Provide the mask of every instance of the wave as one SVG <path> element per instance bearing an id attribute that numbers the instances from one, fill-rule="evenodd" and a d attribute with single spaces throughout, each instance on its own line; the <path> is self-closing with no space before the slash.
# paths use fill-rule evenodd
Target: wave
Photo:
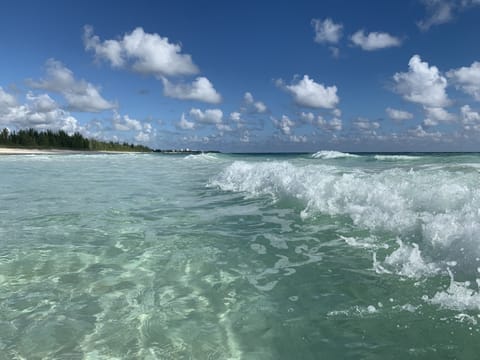
<path id="1" fill-rule="evenodd" d="M 349 240 L 345 243 L 358 247 L 363 247 L 374 254 L 374 269 L 379 273 L 393 273 L 402 277 L 417 279 L 444 274 L 451 268 L 469 278 L 477 277 L 480 267 L 480 189 L 478 185 L 478 172 L 451 172 L 447 168 L 433 171 L 425 168 L 412 169 L 396 168 L 375 172 L 358 169 L 347 172 L 334 166 L 320 165 L 297 165 L 287 162 L 270 162 L 250 163 L 242 161 L 235 161 L 214 178 L 209 184 L 225 191 L 242 192 L 248 197 L 271 196 L 274 201 L 283 197 L 293 198 L 305 204 L 300 216 L 305 219 L 324 214 L 332 216 L 347 216 L 355 226 L 369 230 L 371 235 L 390 233 L 389 237 L 397 240 L 397 245 L 381 252 L 383 259 L 376 259 L 376 250 L 383 247 L 369 242 L 364 244 L 359 240 Z M 453 295 L 464 296 L 470 290 L 466 289 L 460 295 L 458 286 L 435 297 L 430 301 L 452 300 Z M 385 241 L 385 236 L 378 236 L 377 241 Z M 470 295 L 479 297 L 478 292 Z"/>
<path id="2" fill-rule="evenodd" d="M 317 152 L 312 155 L 313 158 L 322 159 L 327 159 L 348 158 L 356 158 L 361 156 L 353 154 L 340 152 L 338 151 L 333 151 L 323 150 Z"/>
<path id="3" fill-rule="evenodd" d="M 201 153 L 199 154 L 192 154 L 185 156 L 185 160 L 207 161 L 216 161 L 221 159 L 218 156 L 218 155 L 210 153 Z"/>
<path id="4" fill-rule="evenodd" d="M 399 161 L 418 160 L 422 158 L 420 156 L 404 155 L 376 155 L 375 154 L 374 159 L 384 161 Z"/>

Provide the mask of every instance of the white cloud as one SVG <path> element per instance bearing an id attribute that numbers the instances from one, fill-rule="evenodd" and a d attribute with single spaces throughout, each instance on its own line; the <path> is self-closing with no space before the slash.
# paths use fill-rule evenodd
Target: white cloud
<path id="1" fill-rule="evenodd" d="M 424 108 L 426 116 L 426 117 L 424 121 L 424 124 L 428 124 L 428 126 L 435 126 L 440 122 L 451 122 L 456 120 L 456 116 L 452 114 L 447 111 L 443 108 L 439 107 L 426 107 Z"/>
<path id="2" fill-rule="evenodd" d="M 354 44 L 367 51 L 372 51 L 390 47 L 401 46 L 401 40 L 387 33 L 379 32 L 372 32 L 367 35 L 366 36 L 364 30 L 360 30 L 351 36 L 351 40 Z"/>
<path id="3" fill-rule="evenodd" d="M 332 19 L 328 18 L 324 20 L 316 19 L 312 19 L 311 23 L 314 28 L 315 32 L 315 36 L 314 41 L 318 43 L 338 43 L 342 36 L 343 24 L 335 24 Z"/>
<path id="4" fill-rule="evenodd" d="M 49 59 L 46 63 L 46 69 L 47 77 L 38 81 L 28 80 L 29 85 L 37 89 L 43 89 L 61 94 L 66 100 L 70 110 L 82 112 L 99 112 L 110 109 L 115 108 L 115 104 L 104 99 L 100 94 L 100 90 L 90 83 L 83 80 L 76 80 L 71 70 L 66 67 L 60 62 L 54 59 Z"/>
<path id="5" fill-rule="evenodd" d="M 138 142 L 145 143 L 147 143 L 151 141 L 151 135 L 145 132 L 142 131 L 135 135 L 134 139 Z"/>
<path id="6" fill-rule="evenodd" d="M 456 85 L 456 86 L 466 93 L 472 96 L 475 100 L 480 101 L 480 62 L 475 62 L 469 67 L 462 67 L 458 69 L 454 69 L 447 72 L 447 77 L 451 79 Z"/>
<path id="7" fill-rule="evenodd" d="M 387 109 L 386 107 L 386 112 L 390 119 L 397 121 L 399 121 L 408 120 L 413 118 L 413 114 L 412 114 L 409 112 L 401 110 L 399 110 L 388 107 Z"/>
<path id="8" fill-rule="evenodd" d="M 333 116 L 338 117 L 339 117 L 343 114 L 342 113 L 340 109 L 333 109 L 332 112 Z"/>
<path id="9" fill-rule="evenodd" d="M 263 102 L 259 101 L 255 101 L 254 97 L 253 96 L 250 92 L 246 92 L 244 95 L 244 102 L 246 106 L 246 107 L 245 111 L 253 113 L 264 113 L 268 110 L 266 106 Z"/>
<path id="10" fill-rule="evenodd" d="M 474 6 L 480 5 L 480 0 L 421 0 L 425 7 L 427 12 L 427 16 L 425 20 L 416 22 L 420 29 L 426 31 L 432 26 L 447 23 L 453 20 L 459 12 L 465 11 Z"/>
<path id="11" fill-rule="evenodd" d="M 311 112 L 307 112 L 309 113 L 302 112 L 300 115 L 300 119 L 304 122 L 311 124 L 313 124 L 313 123 L 315 119 L 315 115 Z"/>
<path id="12" fill-rule="evenodd" d="M 281 116 L 283 117 L 279 120 L 273 117 L 271 119 L 275 127 L 279 129 L 284 135 L 291 135 L 292 133 L 292 129 L 295 125 L 295 124 L 288 116 L 284 115 Z"/>
<path id="13" fill-rule="evenodd" d="M 230 132 L 234 130 L 229 126 L 231 125 L 221 123 L 217 123 L 216 126 L 217 129 L 223 133 L 224 132 Z"/>
<path id="14" fill-rule="evenodd" d="M 334 131 L 338 131 L 342 130 L 343 126 L 342 120 L 338 118 L 334 118 L 328 121 L 323 125 L 323 129 L 325 130 Z"/>
<path id="15" fill-rule="evenodd" d="M 307 137 L 303 135 L 291 135 L 289 138 L 291 142 L 298 143 L 306 143 L 307 141 Z"/>
<path id="16" fill-rule="evenodd" d="M 113 126 L 115 130 L 122 131 L 130 131 L 132 130 L 137 131 L 141 131 L 143 127 L 141 122 L 135 119 L 130 118 L 129 115 L 122 115 L 124 116 L 119 115 L 117 111 L 114 111 L 114 114 L 112 120 Z"/>
<path id="17" fill-rule="evenodd" d="M 59 106 L 48 94 L 45 94 L 35 95 L 31 92 L 28 92 L 26 96 L 27 100 L 31 102 L 33 107 L 35 111 L 40 112 L 47 112 L 52 111 L 60 107 Z"/>
<path id="18" fill-rule="evenodd" d="M 16 105 L 17 105 L 17 103 L 15 97 L 11 94 L 8 93 L 4 91 L 2 87 L 0 85 L 0 111 L 1 113 L 2 109 L 12 107 Z"/>
<path id="19" fill-rule="evenodd" d="M 149 143 L 156 137 L 156 130 L 154 129 L 150 123 L 143 123 L 143 128 L 134 138 L 137 142 L 144 143 L 144 144 Z"/>
<path id="20" fill-rule="evenodd" d="M 211 82 L 205 77 L 198 77 L 190 84 L 181 83 L 177 84 L 173 84 L 167 79 L 163 76 L 162 80 L 164 87 L 164 95 L 170 97 L 185 100 L 193 100 L 217 104 L 215 103 L 220 103 L 222 99 L 220 94 L 215 90 Z"/>
<path id="21" fill-rule="evenodd" d="M 195 123 L 193 122 L 188 121 L 185 117 L 185 114 L 182 113 L 181 119 L 178 124 L 179 127 L 184 130 L 191 130 L 195 128 Z"/>
<path id="22" fill-rule="evenodd" d="M 359 118 L 353 122 L 353 126 L 359 130 L 362 131 L 373 131 L 381 127 L 379 123 L 375 121 L 371 121 L 367 119 L 361 118 Z"/>
<path id="23" fill-rule="evenodd" d="M 428 63 L 422 61 L 419 55 L 413 55 L 409 62 L 409 71 L 405 73 L 396 73 L 393 77 L 396 84 L 394 89 L 406 100 L 426 106 L 431 107 L 441 107 L 449 105 L 450 101 L 446 93 L 447 81 L 445 77 L 441 75 L 437 67 L 433 66 L 430 67 Z"/>
<path id="24" fill-rule="evenodd" d="M 418 125 L 417 127 L 408 131 L 409 134 L 414 137 L 421 138 L 429 138 L 435 141 L 439 141 L 442 137 L 442 133 L 438 132 L 429 132 L 425 131 L 421 125 Z"/>
<path id="25" fill-rule="evenodd" d="M 247 130 L 245 130 L 242 135 L 241 135 L 239 139 L 241 141 L 239 142 L 248 143 L 250 142 L 250 132 Z"/>
<path id="26" fill-rule="evenodd" d="M 237 123 L 241 121 L 241 113 L 237 112 L 234 112 L 230 113 L 230 120 L 231 120 Z"/>
<path id="27" fill-rule="evenodd" d="M 431 26 L 446 23 L 453 19 L 453 14 L 455 5 L 453 1 L 447 0 L 422 0 L 422 2 L 426 8 L 428 14 L 426 19 L 418 22 L 417 24 L 421 30 L 428 30 Z"/>
<path id="28" fill-rule="evenodd" d="M 336 117 L 330 120 L 325 119 L 320 115 L 315 116 L 313 113 L 309 112 L 308 113 L 302 112 L 300 115 L 300 120 L 309 124 L 314 125 L 324 130 L 329 131 L 338 131 L 342 130 L 343 124 L 342 120 Z M 337 113 L 339 112 L 334 112 Z"/>
<path id="29" fill-rule="evenodd" d="M 181 45 L 170 43 L 168 37 L 162 37 L 155 33 L 145 33 L 141 27 L 138 27 L 130 33 L 126 33 L 120 40 L 106 40 L 102 42 L 98 36 L 94 34 L 92 26 L 84 26 L 84 41 L 85 49 L 93 51 L 98 59 L 104 59 L 110 62 L 113 67 L 124 67 L 128 65 L 133 71 L 145 74 L 151 74 L 159 77 L 164 76 L 191 75 L 199 72 L 198 68 L 193 62 L 190 55 L 181 53 L 182 51 Z"/>
<path id="30" fill-rule="evenodd" d="M 189 113 L 192 117 L 200 123 L 207 124 L 218 124 L 222 123 L 223 116 L 223 112 L 219 109 L 208 109 L 204 111 L 204 112 L 199 109 L 195 108 L 192 108 Z"/>
<path id="31" fill-rule="evenodd" d="M 463 125 L 475 125 L 479 126 L 480 124 L 480 113 L 472 110 L 470 106 L 469 105 L 465 105 L 461 107 L 462 121 Z"/>
<path id="32" fill-rule="evenodd" d="M 11 128 L 33 128 L 41 130 L 47 129 L 58 130 L 63 130 L 70 134 L 82 130 L 77 121 L 69 112 L 59 108 L 55 101 L 46 94 L 36 95 L 30 92 L 26 95 L 26 102 L 19 105 L 13 96 L 5 92 L 0 87 L 0 126 L 5 126 Z"/>
<path id="33" fill-rule="evenodd" d="M 307 75 L 305 75 L 301 80 L 294 84 L 283 86 L 287 91 L 291 93 L 296 104 L 300 106 L 304 106 L 314 108 L 322 108 L 331 109 L 335 108 L 339 101 L 339 97 L 337 95 L 337 86 L 331 86 L 327 87 L 322 84 L 317 83 Z"/>

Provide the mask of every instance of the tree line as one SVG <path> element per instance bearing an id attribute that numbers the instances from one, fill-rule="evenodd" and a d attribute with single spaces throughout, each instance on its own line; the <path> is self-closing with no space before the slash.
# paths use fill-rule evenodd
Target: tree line
<path id="1" fill-rule="evenodd" d="M 88 151 L 123 151 L 146 152 L 152 151 L 152 149 L 142 145 L 129 144 L 125 142 L 121 143 L 112 141 L 108 142 L 92 139 L 88 139 L 76 131 L 72 136 L 62 130 L 54 131 L 50 130 L 40 131 L 31 128 L 14 131 L 10 131 L 4 128 L 0 135 L 0 146 L 28 148 L 57 149 L 64 149 Z"/>

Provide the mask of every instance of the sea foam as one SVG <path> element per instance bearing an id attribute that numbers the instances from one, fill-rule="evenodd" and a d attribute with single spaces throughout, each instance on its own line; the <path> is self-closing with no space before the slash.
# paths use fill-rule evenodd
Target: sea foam
<path id="1" fill-rule="evenodd" d="M 347 153 L 336 151 L 323 150 L 317 152 L 312 155 L 313 158 L 324 159 L 329 159 L 348 158 L 356 158 L 361 157 L 358 155 Z"/>
<path id="2" fill-rule="evenodd" d="M 402 275 L 415 277 L 438 272 L 437 266 L 430 263 L 456 262 L 456 268 L 469 273 L 476 271 L 477 259 L 480 255 L 480 191 L 477 186 L 477 174 L 454 172 L 445 170 L 409 169 L 393 168 L 375 172 L 358 169 L 349 171 L 335 166 L 317 165 L 298 166 L 288 162 L 271 162 L 249 163 L 241 161 L 235 161 L 217 176 L 211 180 L 210 185 L 226 191 L 243 192 L 247 197 L 270 196 L 275 200 L 284 197 L 291 197 L 304 203 L 304 209 L 299 215 L 305 219 L 320 214 L 348 216 L 354 225 L 373 231 L 388 231 L 403 242 L 397 250 L 384 260 L 387 267 Z M 424 260 L 425 255 L 431 260 Z M 411 265 L 417 260 L 416 265 Z"/>

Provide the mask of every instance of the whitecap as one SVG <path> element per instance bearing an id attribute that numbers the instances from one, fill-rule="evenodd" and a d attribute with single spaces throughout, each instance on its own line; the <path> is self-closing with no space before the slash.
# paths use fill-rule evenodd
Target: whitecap
<path id="1" fill-rule="evenodd" d="M 323 150 L 317 152 L 312 155 L 313 158 L 322 159 L 327 159 L 348 158 L 356 158 L 361 157 L 358 155 L 347 153 L 336 151 L 327 150 Z"/>

